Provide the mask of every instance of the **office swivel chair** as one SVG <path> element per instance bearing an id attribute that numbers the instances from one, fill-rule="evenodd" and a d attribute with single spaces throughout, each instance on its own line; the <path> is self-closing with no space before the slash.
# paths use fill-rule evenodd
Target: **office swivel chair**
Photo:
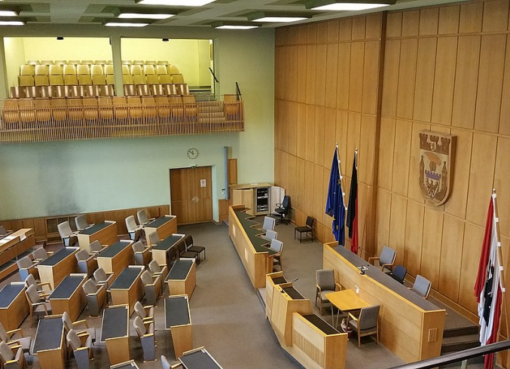
<path id="1" fill-rule="evenodd" d="M 277 224 L 282 223 L 288 224 L 289 223 L 289 219 L 285 218 L 288 216 L 290 209 L 290 197 L 286 195 L 283 199 L 282 203 L 277 203 L 277 208 L 275 208 L 276 215 L 280 216 L 279 222 L 278 220 Z"/>
<path id="2" fill-rule="evenodd" d="M 407 269 L 404 266 L 400 265 L 396 265 L 392 272 L 391 272 L 387 274 L 400 283 L 403 284 L 407 273 Z"/>

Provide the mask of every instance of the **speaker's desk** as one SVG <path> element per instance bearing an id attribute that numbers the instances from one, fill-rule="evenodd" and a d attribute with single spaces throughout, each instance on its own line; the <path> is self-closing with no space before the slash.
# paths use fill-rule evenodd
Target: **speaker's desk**
<path id="1" fill-rule="evenodd" d="M 334 243 L 328 243 L 323 245 L 323 268 L 335 270 L 335 280 L 345 288 L 354 290 L 359 287 L 359 297 L 371 305 L 380 305 L 379 325 L 380 329 L 380 342 L 405 362 L 414 362 L 440 356 L 446 311 L 437 307 L 381 271 L 379 267 L 369 266 L 365 274 L 361 276 L 359 268 L 369 263 L 347 249 Z"/>
<path id="2" fill-rule="evenodd" d="M 106 343 L 110 364 L 119 364 L 130 360 L 130 354 L 129 333 L 130 329 L 129 320 L 129 308 L 125 304 L 120 306 L 112 306 L 104 310 L 103 313 L 101 335 L 101 341 Z"/>
<path id="3" fill-rule="evenodd" d="M 40 368 L 57 369 L 65 369 L 65 363 L 66 351 L 64 327 L 62 318 L 59 316 L 57 317 L 46 317 L 40 320 L 39 321 L 35 337 L 33 341 L 31 351 L 32 355 L 37 354 L 39 361 Z"/>
<path id="4" fill-rule="evenodd" d="M 176 216 L 172 215 L 165 215 L 152 221 L 144 225 L 145 234 L 147 239 L 149 239 L 151 233 L 156 232 L 160 240 L 162 240 L 177 232 L 177 223 Z"/>
<path id="5" fill-rule="evenodd" d="M 131 265 L 124 269 L 110 287 L 110 292 L 113 305 L 128 305 L 130 316 L 132 313 L 134 308 L 134 304 L 142 298 L 144 293 L 144 289 L 141 280 L 141 275 L 144 270 L 144 266 L 137 266 Z"/>
<path id="6" fill-rule="evenodd" d="M 113 279 L 116 279 L 119 275 L 129 264 L 133 263 L 134 259 L 134 252 L 132 248 L 133 241 L 129 240 L 120 240 L 108 247 L 98 254 L 97 259 L 98 267 L 103 268 L 106 273 L 110 273 L 114 274 Z"/>
<path id="7" fill-rule="evenodd" d="M 78 247 L 65 247 L 47 259 L 40 262 L 37 266 L 41 282 L 46 282 L 50 283 L 50 288 L 55 289 L 65 277 L 72 273 L 78 272 L 77 261 L 75 255 L 79 249 Z"/>
<path id="8" fill-rule="evenodd" d="M 229 207 L 229 234 L 254 288 L 261 288 L 265 286 L 266 282 L 266 274 L 273 269 L 273 258 L 269 256 L 273 256 L 276 252 L 263 245 L 268 245 L 268 241 L 258 236 L 263 232 L 259 229 L 256 229 L 260 224 L 252 220 L 253 216 L 247 214 L 243 205 L 234 205 Z"/>
<path id="9" fill-rule="evenodd" d="M 53 314 L 62 314 L 67 311 L 71 320 L 72 321 L 76 321 L 86 304 L 86 297 L 82 287 L 87 278 L 87 274 L 75 274 L 73 273 L 66 277 L 65 278 L 52 293 L 49 297 L 49 299 L 52 309 Z"/>
<path id="10" fill-rule="evenodd" d="M 103 221 L 105 222 L 98 223 L 90 227 L 79 232 L 77 236 L 80 248 L 85 250 L 89 253 L 89 244 L 97 240 L 102 245 L 111 245 L 117 241 L 117 226 L 115 221 Z"/>
<path id="11" fill-rule="evenodd" d="M 211 356 L 207 350 L 202 347 L 185 353 L 179 359 L 185 369 L 205 369 L 203 368 L 212 369 L 222 369 L 222 368 L 215 359 Z"/>
<path id="12" fill-rule="evenodd" d="M 5 286 L 0 292 L 0 322 L 6 331 L 17 329 L 29 313 L 29 308 L 27 300 L 25 296 L 25 284 L 22 282 L 12 282 Z"/>
<path id="13" fill-rule="evenodd" d="M 169 295 L 180 295 L 184 294 L 191 297 L 196 284 L 196 264 L 194 259 L 180 259 L 175 262 L 167 276 L 165 280 L 167 282 L 169 289 Z"/>
<path id="14" fill-rule="evenodd" d="M 165 299 L 165 328 L 171 331 L 172 340 L 175 353 L 175 357 L 181 356 L 184 352 L 192 349 L 192 325 L 191 321 L 188 296 L 184 295 L 174 295 L 176 296 L 171 296 Z"/>
<path id="15" fill-rule="evenodd" d="M 171 248 L 176 246 L 178 242 L 184 242 L 184 235 L 180 234 L 172 234 L 161 241 L 156 245 L 152 247 L 151 251 L 152 253 L 152 259 L 157 261 L 160 266 L 165 265 L 170 266 L 171 260 L 169 260 L 169 253 Z"/>

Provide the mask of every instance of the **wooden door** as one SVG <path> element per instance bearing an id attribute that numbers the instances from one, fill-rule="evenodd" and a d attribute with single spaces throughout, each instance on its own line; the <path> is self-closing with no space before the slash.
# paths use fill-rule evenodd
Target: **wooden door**
<path id="1" fill-rule="evenodd" d="M 212 172 L 211 167 L 198 167 L 194 168 L 188 168 L 170 169 L 171 213 L 177 216 L 177 224 L 187 224 L 207 222 L 212 221 Z"/>

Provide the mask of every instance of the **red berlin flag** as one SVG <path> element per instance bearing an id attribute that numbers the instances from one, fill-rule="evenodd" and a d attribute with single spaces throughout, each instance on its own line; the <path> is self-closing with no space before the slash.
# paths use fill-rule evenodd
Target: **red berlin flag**
<path id="1" fill-rule="evenodd" d="M 501 312 L 502 293 L 504 290 L 501 284 L 501 273 L 503 269 L 499 259 L 500 254 L 498 249 L 501 245 L 498 239 L 497 225 L 498 221 L 495 210 L 495 201 L 496 195 L 493 193 L 489 206 L 483 243 L 478 271 L 477 278 L 474 290 L 477 298 L 480 329 L 480 342 L 482 346 L 497 342 L 499 324 Z M 494 354 L 487 354 L 485 357 L 484 369 L 492 369 L 494 366 Z"/>

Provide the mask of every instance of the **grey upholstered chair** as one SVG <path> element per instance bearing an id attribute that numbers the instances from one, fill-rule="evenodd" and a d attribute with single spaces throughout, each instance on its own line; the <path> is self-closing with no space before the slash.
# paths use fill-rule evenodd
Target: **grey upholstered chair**
<path id="1" fill-rule="evenodd" d="M 134 305 L 134 310 L 137 315 L 138 316 L 144 321 L 148 320 L 153 321 L 154 319 L 154 306 L 144 306 L 139 302 L 141 301 L 136 301 Z"/>
<path id="2" fill-rule="evenodd" d="M 0 356 L 3 363 L 3 369 L 23 369 L 27 367 L 25 360 L 23 351 L 20 346 L 13 346 L 11 347 L 6 343 L 2 341 L 0 344 Z"/>
<path id="3" fill-rule="evenodd" d="M 162 276 L 164 279 L 168 273 L 166 265 L 161 268 L 161 267 L 156 260 L 152 260 L 149 264 L 148 267 L 153 277 Z"/>
<path id="4" fill-rule="evenodd" d="M 407 269 L 402 265 L 396 265 L 393 269 L 393 271 L 387 274 L 397 281 L 402 284 L 404 283 L 407 272 Z"/>
<path id="5" fill-rule="evenodd" d="M 97 285 L 92 279 L 88 279 L 82 287 L 85 293 L 87 300 L 89 312 L 90 316 L 94 316 L 96 317 L 100 315 L 101 309 L 105 306 L 106 302 L 106 290 L 104 285 Z"/>
<path id="6" fill-rule="evenodd" d="M 144 322 L 139 316 L 135 316 L 133 324 L 138 336 L 139 336 L 143 349 L 144 361 L 155 361 L 155 344 L 154 327 L 154 323 L 149 321 Z"/>
<path id="7" fill-rule="evenodd" d="M 17 264 L 20 277 L 21 280 L 25 280 L 30 274 L 34 275 L 38 275 L 38 271 L 36 267 L 36 263 L 33 263 L 29 256 L 25 256 L 17 261 Z"/>
<path id="8" fill-rule="evenodd" d="M 75 256 L 77 260 L 78 264 L 78 268 L 81 273 L 86 273 L 88 278 L 89 277 L 90 277 L 95 270 L 97 269 L 98 265 L 97 261 L 94 257 L 93 255 L 89 255 L 86 250 L 82 249 L 76 253 Z"/>
<path id="9" fill-rule="evenodd" d="M 431 287 L 431 282 L 427 279 L 420 275 L 417 275 L 415 281 L 411 290 L 415 292 L 419 295 L 425 299 L 427 299 L 429 295 Z"/>
<path id="10" fill-rule="evenodd" d="M 36 286 L 32 285 L 25 290 L 25 294 L 29 305 L 29 309 L 32 323 L 33 323 L 33 315 L 40 316 L 51 315 L 52 311 L 50 303 L 42 299 L 37 290 Z"/>
<path id="11" fill-rule="evenodd" d="M 375 261 L 378 261 L 382 271 L 384 271 L 386 267 L 389 271 L 391 271 L 393 267 L 396 257 L 396 252 L 395 250 L 388 247 L 389 246 L 384 246 L 380 256 L 378 257 L 369 257 L 368 260 L 369 264 L 370 262 L 374 265 L 375 265 Z"/>
<path id="12" fill-rule="evenodd" d="M 138 211 L 137 212 L 137 217 L 140 225 L 144 225 L 154 220 L 154 218 L 150 218 L 150 220 L 148 217 L 145 209 L 143 209 Z"/>
<path id="13" fill-rule="evenodd" d="M 6 228 L 2 225 L 0 225 L 0 237 L 2 237 L 6 236 L 11 233 L 13 232 L 10 230 L 6 230 Z"/>
<path id="14" fill-rule="evenodd" d="M 203 252 L 204 254 L 204 261 L 206 258 L 206 248 L 203 246 L 194 245 L 193 237 L 190 235 L 189 235 L 185 237 L 185 240 L 186 248 L 188 252 L 194 252 L 199 254 Z"/>
<path id="15" fill-rule="evenodd" d="M 261 229 L 265 231 L 270 230 L 274 230 L 275 225 L 276 221 L 275 219 L 271 217 L 265 216 L 264 219 L 263 224 Z"/>
<path id="16" fill-rule="evenodd" d="M 361 309 L 358 317 L 354 316 L 353 314 L 349 313 L 349 326 L 357 333 L 358 339 L 358 346 L 360 349 L 361 341 L 361 337 L 366 336 L 372 335 L 376 334 L 376 340 L 377 344 L 379 341 L 378 318 L 380 309 L 380 305 L 376 305 Z"/>
<path id="17" fill-rule="evenodd" d="M 26 289 L 27 288 L 33 285 L 35 286 L 39 294 L 42 298 L 47 298 L 53 291 L 52 289 L 51 291 L 51 286 L 50 282 L 37 282 L 32 274 L 29 274 L 26 278 L 24 282 L 25 282 Z M 43 287 L 47 287 L 46 289 Z"/>
<path id="18" fill-rule="evenodd" d="M 136 241 L 132 246 L 132 247 L 134 254 L 135 264 L 138 265 L 147 265 L 150 261 L 152 256 L 149 247 L 145 247 L 141 241 Z"/>
<path id="19" fill-rule="evenodd" d="M 138 241 L 140 238 L 142 234 L 142 227 L 137 225 L 133 215 L 126 217 L 125 219 L 126 227 L 130 236 L 131 240 Z"/>
<path id="20" fill-rule="evenodd" d="M 100 267 L 95 271 L 94 271 L 93 275 L 96 283 L 100 285 L 105 285 L 105 288 L 108 289 L 110 285 L 113 281 L 113 274 L 107 274 L 102 267 Z"/>
<path id="21" fill-rule="evenodd" d="M 67 335 L 67 340 L 70 347 L 72 348 L 75 358 L 78 369 L 89 369 L 89 362 L 93 357 L 91 348 L 92 342 L 92 338 L 86 333 L 82 333 L 79 337 L 77 333 L 74 329 L 70 329 Z"/>
<path id="22" fill-rule="evenodd" d="M 64 325 L 65 331 L 68 332 L 72 329 L 74 329 L 79 336 L 84 333 L 88 334 L 91 338 L 92 342 L 94 342 L 96 338 L 95 329 L 89 327 L 87 320 L 79 320 L 75 322 L 72 322 L 67 312 L 68 311 L 64 311 L 62 318 Z M 79 326 L 82 326 L 82 329 L 78 329 Z"/>
<path id="23" fill-rule="evenodd" d="M 160 240 L 159 236 L 157 232 L 153 232 L 149 234 L 148 240 L 146 240 L 148 246 L 152 248 L 153 247 L 157 245 L 160 241 Z"/>
<path id="24" fill-rule="evenodd" d="M 98 240 L 92 241 L 89 245 L 90 254 L 97 256 L 97 254 L 98 254 L 106 248 L 107 247 L 103 247 Z"/>
<path id="25" fill-rule="evenodd" d="M 269 256 L 273 258 L 273 267 L 275 266 L 279 266 L 281 271 L 282 269 L 283 271 L 282 265 L 282 261 L 281 259 L 283 251 L 283 243 L 280 241 L 276 239 L 272 239 L 270 245 L 269 249 L 275 252 L 275 254 Z"/>
<path id="26" fill-rule="evenodd" d="M 144 286 L 145 295 L 147 304 L 152 305 L 157 305 L 157 300 L 160 294 L 161 290 L 161 284 L 162 276 L 158 276 L 154 278 L 149 271 L 145 270 L 141 276 L 141 280 Z"/>
<path id="27" fill-rule="evenodd" d="M 65 221 L 65 222 L 58 224 L 58 230 L 63 243 L 66 247 L 75 245 L 78 241 L 77 237 L 75 232 L 73 232 L 70 226 L 68 221 Z"/>
<path id="28" fill-rule="evenodd" d="M 163 355 L 161 355 L 161 365 L 163 369 L 182 369 L 184 368 L 182 363 L 180 362 L 175 362 L 174 364 L 170 364 L 167 358 Z"/>
<path id="29" fill-rule="evenodd" d="M 337 290 L 341 290 L 341 286 L 335 280 L 334 271 L 329 269 L 316 270 L 316 298 L 315 304 L 317 307 L 317 301 L 319 301 L 319 307 L 321 315 L 323 311 L 323 303 L 330 303 L 326 296 L 326 294 L 337 291 Z M 333 309 L 333 306 L 330 307 Z"/>
<path id="30" fill-rule="evenodd" d="M 80 215 L 79 215 L 75 218 L 75 222 L 77 230 L 80 231 L 88 228 L 94 225 L 95 224 L 90 224 L 87 222 L 86 215 L 82 214 Z"/>
<path id="31" fill-rule="evenodd" d="M 48 252 L 43 248 L 45 247 L 37 247 L 32 253 L 32 255 L 34 262 L 38 262 L 46 260 L 49 256 L 53 255 L 53 252 Z"/>
<path id="32" fill-rule="evenodd" d="M 265 235 L 264 235 L 261 237 L 267 240 L 270 241 L 273 239 L 278 239 L 278 233 L 275 231 L 269 229 L 269 230 L 266 231 Z"/>
<path id="33" fill-rule="evenodd" d="M 31 342 L 31 337 L 29 336 L 25 337 L 21 329 L 15 329 L 10 331 L 6 331 L 0 322 L 0 340 L 9 344 L 20 344 L 24 352 L 28 352 L 30 348 Z M 13 339 L 12 338 L 17 332 L 21 337 Z"/>

